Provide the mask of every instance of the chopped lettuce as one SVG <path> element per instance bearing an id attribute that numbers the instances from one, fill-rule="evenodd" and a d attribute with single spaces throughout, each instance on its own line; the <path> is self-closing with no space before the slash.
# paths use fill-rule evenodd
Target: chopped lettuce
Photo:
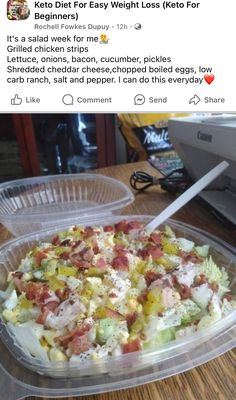
<path id="1" fill-rule="evenodd" d="M 193 250 L 194 246 L 194 242 L 191 241 L 184 238 L 178 238 L 177 241 L 177 243 L 180 249 L 186 252 L 189 252 Z"/>
<path id="2" fill-rule="evenodd" d="M 16 341 L 25 352 L 30 354 L 45 362 L 49 362 L 48 356 L 46 350 L 42 347 L 34 329 L 32 327 L 21 325 L 17 326 L 10 323 L 8 323 L 8 327 L 10 331 L 14 336 L 14 338 Z"/>
<path id="3" fill-rule="evenodd" d="M 192 289 L 191 292 L 193 301 L 203 310 L 205 310 L 212 296 L 213 292 L 208 286 L 208 284 L 203 284 Z"/>
<path id="4" fill-rule="evenodd" d="M 100 344 L 105 344 L 109 337 L 110 337 L 114 334 L 118 326 L 118 324 L 117 320 L 110 318 L 104 318 L 106 319 L 102 319 L 99 321 L 99 325 L 97 331 L 97 339 Z"/>
<path id="5" fill-rule="evenodd" d="M 201 246 L 196 246 L 195 249 L 198 254 L 199 255 L 203 257 L 207 257 L 208 255 L 209 249 L 209 245 L 205 245 Z"/>
<path id="6" fill-rule="evenodd" d="M 199 268 L 202 274 L 206 275 L 206 276 L 211 284 L 211 282 L 216 282 L 221 285 L 225 287 L 228 287 L 229 283 L 228 278 L 228 276 L 224 268 L 220 270 L 212 259 L 211 255 L 209 258 L 204 260 L 205 261 L 201 264 L 200 264 Z"/>
<path id="7" fill-rule="evenodd" d="M 201 309 L 196 303 L 189 299 L 185 300 L 183 300 L 181 304 L 176 308 L 177 313 L 181 318 L 181 325 L 188 325 L 195 321 L 198 317 L 201 312 Z"/>
<path id="8" fill-rule="evenodd" d="M 171 341 L 175 339 L 175 328 L 171 327 L 173 328 L 168 328 L 164 330 L 157 332 L 154 337 L 150 340 L 143 343 L 143 349 L 150 349 L 155 348 Z"/>

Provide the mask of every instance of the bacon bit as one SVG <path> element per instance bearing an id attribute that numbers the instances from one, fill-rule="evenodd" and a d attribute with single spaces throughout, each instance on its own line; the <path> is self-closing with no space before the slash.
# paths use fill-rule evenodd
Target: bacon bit
<path id="1" fill-rule="evenodd" d="M 190 288 L 186 285 L 185 284 L 181 284 L 180 286 L 179 284 L 180 297 L 181 295 L 181 300 L 183 300 L 187 299 L 191 297 L 191 288 Z"/>
<path id="2" fill-rule="evenodd" d="M 56 301 L 51 301 L 41 307 L 41 311 L 44 312 L 46 310 L 50 310 L 48 311 L 54 312 L 57 307 L 58 307 L 59 303 Z"/>
<path id="3" fill-rule="evenodd" d="M 59 258 L 64 260 L 68 260 L 70 255 L 69 252 L 64 252 L 60 254 Z"/>
<path id="4" fill-rule="evenodd" d="M 70 292 L 71 292 L 69 288 L 64 288 L 66 289 L 57 289 L 55 292 L 56 296 L 62 301 L 64 301 L 68 299 L 69 297 Z"/>
<path id="5" fill-rule="evenodd" d="M 211 282 L 213 283 L 208 283 L 208 287 L 214 292 L 218 292 L 219 288 L 219 284 L 216 282 Z"/>
<path id="6" fill-rule="evenodd" d="M 71 242 L 71 239 L 66 239 L 62 241 L 60 245 L 63 246 L 69 246 Z"/>
<path id="7" fill-rule="evenodd" d="M 158 246 L 149 246 L 149 247 L 142 249 L 138 250 L 137 255 L 141 257 L 144 260 L 146 260 L 150 257 L 148 256 L 152 256 L 152 258 L 160 258 L 164 254 L 160 247 Z"/>
<path id="8" fill-rule="evenodd" d="M 192 286 L 192 287 L 196 287 L 206 283 L 208 282 L 208 280 L 205 274 L 200 274 L 199 276 L 195 278 L 194 283 Z"/>
<path id="9" fill-rule="evenodd" d="M 104 232 L 112 232 L 114 230 L 113 226 L 109 225 L 107 225 L 103 227 Z"/>
<path id="10" fill-rule="evenodd" d="M 222 299 L 225 299 L 230 302 L 231 301 L 233 300 L 233 296 L 229 293 L 227 293 L 223 295 Z"/>
<path id="11" fill-rule="evenodd" d="M 129 221 L 123 220 L 116 224 L 115 224 L 114 228 L 116 233 L 122 232 L 126 234 L 128 234 L 132 231 L 141 229 L 142 225 L 143 225 L 141 222 L 137 221 Z"/>
<path id="12" fill-rule="evenodd" d="M 141 222 L 137 221 L 129 221 L 126 225 L 124 231 L 125 234 L 129 234 L 131 231 L 136 230 L 140 230 L 143 224 Z"/>
<path id="13" fill-rule="evenodd" d="M 175 288 L 179 286 L 179 285 L 176 275 L 172 275 L 171 279 L 172 277 L 172 283 Z"/>
<path id="14" fill-rule="evenodd" d="M 50 297 L 49 291 L 49 287 L 47 284 L 36 282 L 29 282 L 25 287 L 26 296 L 28 300 L 32 300 L 33 301 L 39 306 L 43 305 L 45 300 Z"/>
<path id="15" fill-rule="evenodd" d="M 50 312 L 50 310 L 46 309 L 37 317 L 36 322 L 36 323 L 44 325 L 48 316 Z"/>
<path id="16" fill-rule="evenodd" d="M 145 277 L 144 275 L 147 285 L 148 286 L 150 286 L 150 284 L 158 279 L 160 279 L 164 276 L 162 274 L 157 272 L 153 271 L 150 270 L 145 273 Z"/>
<path id="17" fill-rule="evenodd" d="M 132 341 L 133 342 L 127 343 L 122 345 L 122 350 L 123 354 L 127 353 L 134 352 L 141 350 L 141 343 L 139 339 L 138 338 Z"/>
<path id="18" fill-rule="evenodd" d="M 73 249 L 79 246 L 82 242 L 82 240 L 78 240 L 74 242 L 72 247 Z"/>
<path id="19" fill-rule="evenodd" d="M 149 290 L 146 290 L 142 292 L 137 298 L 138 302 L 143 305 L 148 298 L 147 299 L 148 291 Z"/>
<path id="20" fill-rule="evenodd" d="M 25 291 L 25 282 L 20 279 L 22 278 L 14 277 L 13 280 L 17 290 L 18 290 L 19 293 L 21 293 Z"/>
<path id="21" fill-rule="evenodd" d="M 52 244 L 56 246 L 60 244 L 60 239 L 58 235 L 54 236 L 51 242 Z"/>
<path id="22" fill-rule="evenodd" d="M 46 253 L 42 251 L 38 251 L 35 255 L 34 257 L 35 259 L 36 266 L 38 267 L 40 266 L 43 259 L 47 258 L 47 254 Z"/>
<path id="23" fill-rule="evenodd" d="M 93 250 L 91 248 L 87 247 L 84 248 L 84 249 L 79 252 L 80 257 L 85 261 L 89 261 L 91 262 L 93 258 L 94 254 Z"/>
<path id="24" fill-rule="evenodd" d="M 89 227 L 85 227 L 84 230 L 83 234 L 83 238 L 85 239 L 89 238 L 95 234 L 95 232 L 93 228 Z"/>
<path id="25" fill-rule="evenodd" d="M 161 245 L 161 234 L 152 233 L 150 236 L 150 240 L 156 244 Z"/>
<path id="26" fill-rule="evenodd" d="M 117 311 L 115 310 L 113 310 L 108 307 L 104 307 L 106 312 L 106 317 L 110 317 L 116 319 L 124 319 L 123 315 Z"/>
<path id="27" fill-rule="evenodd" d="M 23 272 L 19 271 L 14 271 L 16 272 L 12 273 L 12 277 L 17 278 L 20 280 L 24 274 Z"/>
<path id="28" fill-rule="evenodd" d="M 198 263 L 202 261 L 203 259 L 199 256 L 196 254 L 192 252 L 189 252 L 189 253 L 182 250 L 179 251 L 179 256 L 182 258 L 184 263 L 192 262 L 193 263 Z"/>
<path id="29" fill-rule="evenodd" d="M 118 257 L 119 256 L 126 256 L 128 252 L 127 248 L 126 250 L 124 246 L 116 244 L 114 247 L 114 250 Z"/>
<path id="30" fill-rule="evenodd" d="M 72 354 L 79 355 L 79 354 L 89 350 L 90 346 L 88 340 L 87 335 L 82 335 L 84 336 L 75 336 L 72 341 L 68 344 L 68 347 L 71 353 Z"/>
<path id="31" fill-rule="evenodd" d="M 131 313 L 127 314 L 125 318 L 127 322 L 128 329 L 130 330 L 131 327 L 136 320 L 138 316 L 138 313 L 136 312 Z"/>
<path id="32" fill-rule="evenodd" d="M 128 258 L 125 256 L 118 256 L 113 259 L 111 264 L 114 269 L 123 270 L 128 270 Z"/>
<path id="33" fill-rule="evenodd" d="M 149 252 L 153 259 L 154 258 L 160 258 L 164 254 L 162 250 L 158 247 L 152 247 L 154 248 L 150 248 L 149 251 Z"/>
<path id="34" fill-rule="evenodd" d="M 127 225 L 127 221 L 123 220 L 124 221 L 121 221 L 118 223 L 114 225 L 115 232 L 117 233 L 122 232 L 124 233 L 126 225 Z"/>
<path id="35" fill-rule="evenodd" d="M 112 293 L 109 293 L 108 297 L 111 298 L 117 298 L 118 297 L 117 294 L 113 293 L 115 292 L 110 292 Z"/>
<path id="36" fill-rule="evenodd" d="M 74 254 L 70 254 L 69 257 L 70 260 L 73 265 L 74 266 L 79 269 L 82 270 L 84 270 L 90 268 L 91 264 L 88 262 L 81 259 L 80 253 L 72 253 Z"/>
<path id="37" fill-rule="evenodd" d="M 95 264 L 97 268 L 101 269 L 105 269 L 107 264 L 106 263 L 105 259 L 101 257 L 102 258 L 99 258 L 96 262 L 96 264 Z"/>
<path id="38" fill-rule="evenodd" d="M 86 332 L 87 332 L 91 329 L 91 325 L 89 324 L 84 324 L 78 326 L 70 332 L 68 334 L 59 336 L 54 339 L 56 341 L 54 342 L 59 342 L 63 347 L 67 347 L 69 342 L 76 336 L 84 336 Z"/>
<path id="39" fill-rule="evenodd" d="M 94 246 L 96 247 L 93 247 L 93 251 L 95 255 L 99 253 L 100 251 L 99 247 L 98 246 Z"/>

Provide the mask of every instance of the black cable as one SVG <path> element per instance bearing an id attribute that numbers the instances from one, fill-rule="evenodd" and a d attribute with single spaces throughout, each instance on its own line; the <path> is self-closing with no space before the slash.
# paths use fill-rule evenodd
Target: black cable
<path id="1" fill-rule="evenodd" d="M 162 189 L 174 194 L 178 192 L 182 192 L 190 186 L 192 182 L 184 167 L 174 170 L 162 178 L 158 178 L 151 175 L 143 171 L 134 171 L 130 178 L 130 184 L 133 189 L 140 192 L 145 190 L 154 185 L 160 185 Z"/>

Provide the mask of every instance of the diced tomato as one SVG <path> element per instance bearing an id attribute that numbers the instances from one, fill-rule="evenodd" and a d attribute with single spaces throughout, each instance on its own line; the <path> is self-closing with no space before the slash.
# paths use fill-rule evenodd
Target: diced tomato
<path id="1" fill-rule="evenodd" d="M 106 263 L 105 259 L 101 257 L 101 258 L 98 259 L 95 264 L 97 268 L 101 269 L 105 269 L 107 264 Z"/>
<path id="2" fill-rule="evenodd" d="M 187 299 L 191 297 L 191 288 L 184 284 L 180 284 L 182 285 L 179 285 L 179 290 L 182 301 L 183 300 Z"/>
<path id="3" fill-rule="evenodd" d="M 139 339 L 138 338 L 134 340 L 133 341 L 122 345 L 122 352 L 125 353 L 135 352 L 141 350 L 141 343 Z"/>
<path id="4" fill-rule="evenodd" d="M 161 234 L 153 233 L 150 235 L 150 240 L 156 244 L 161 244 Z"/>
<path id="5" fill-rule="evenodd" d="M 34 257 L 35 259 L 36 266 L 38 267 L 40 266 L 43 259 L 47 258 L 47 254 L 46 253 L 42 251 L 38 251 L 35 255 Z"/>
<path id="6" fill-rule="evenodd" d="M 51 242 L 52 244 L 56 246 L 60 244 L 60 239 L 58 235 L 54 236 Z"/>
<path id="7" fill-rule="evenodd" d="M 129 266 L 128 259 L 126 256 L 118 256 L 113 259 L 111 264 L 114 269 L 123 270 L 128 270 L 128 264 Z"/>
<path id="8" fill-rule="evenodd" d="M 49 290 L 49 286 L 46 284 L 38 282 L 29 282 L 25 287 L 26 296 L 28 300 L 31 300 L 40 306 L 43 305 L 45 300 L 50 297 Z"/>
<path id="9" fill-rule="evenodd" d="M 136 320 L 138 316 L 138 313 L 136 312 L 131 313 L 127 314 L 125 318 L 127 322 L 128 329 L 130 329 L 132 325 Z"/>
<path id="10" fill-rule="evenodd" d="M 88 340 L 87 335 L 82 335 L 84 336 L 75 336 L 72 340 L 68 345 L 69 351 L 70 349 L 71 354 L 79 355 L 79 354 L 89 350 L 90 346 Z"/>
<path id="11" fill-rule="evenodd" d="M 149 270 L 145 274 L 145 279 L 148 287 L 149 285 L 150 287 L 150 284 L 158 279 L 160 279 L 164 276 L 163 275 L 157 272 Z"/>
<path id="12" fill-rule="evenodd" d="M 113 226 L 109 225 L 107 225 L 103 227 L 104 232 L 112 232 L 114 230 Z"/>

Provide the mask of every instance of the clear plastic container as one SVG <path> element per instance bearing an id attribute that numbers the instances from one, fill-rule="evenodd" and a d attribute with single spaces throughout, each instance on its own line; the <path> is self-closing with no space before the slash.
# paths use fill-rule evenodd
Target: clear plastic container
<path id="1" fill-rule="evenodd" d="M 67 363 L 52 363 L 44 364 L 23 351 L 17 345 L 14 338 L 10 336 L 3 323 L 0 324 L 0 335 L 4 345 L 0 343 L 1 359 L 1 365 L 0 383 L 2 390 L 6 389 L 3 400 L 14 400 L 29 395 L 54 397 L 75 396 L 86 395 L 105 392 L 132 387 L 168 377 L 182 372 L 202 364 L 222 354 L 236 346 L 236 312 L 235 310 L 221 320 L 209 327 L 192 335 L 169 343 L 153 351 L 145 351 L 138 353 L 131 353 L 116 357 L 111 357 L 99 362 L 91 361 L 85 363 L 80 366 Z M 235 275 L 236 261 L 236 250 L 219 239 L 198 229 L 179 222 L 168 221 L 177 234 L 193 240 L 200 245 L 208 243 L 210 247 L 210 252 L 218 264 L 227 270 L 231 284 L 231 291 L 236 295 L 236 279 Z M 52 228 L 52 229 L 26 235 L 5 244 L 0 249 L 0 289 L 5 288 L 8 271 L 14 270 L 18 267 L 19 261 L 32 246 L 39 242 L 51 237 L 60 230 L 66 228 L 65 224 Z M 112 224 L 124 218 L 120 216 L 109 216 L 92 220 L 89 224 Z M 140 220 L 148 222 L 151 217 L 147 216 L 125 216 L 129 220 Z"/>
<path id="2" fill-rule="evenodd" d="M 65 175 L 56 175 L 30 178 L 7 182 L 0 185 L 0 221 L 13 235 L 17 236 L 49 227 L 55 225 L 55 221 L 59 223 L 67 222 L 72 225 L 75 218 L 80 218 L 83 222 L 92 215 L 116 213 L 134 200 L 134 196 L 128 187 L 124 184 L 114 179 L 98 174 L 69 174 Z"/>

